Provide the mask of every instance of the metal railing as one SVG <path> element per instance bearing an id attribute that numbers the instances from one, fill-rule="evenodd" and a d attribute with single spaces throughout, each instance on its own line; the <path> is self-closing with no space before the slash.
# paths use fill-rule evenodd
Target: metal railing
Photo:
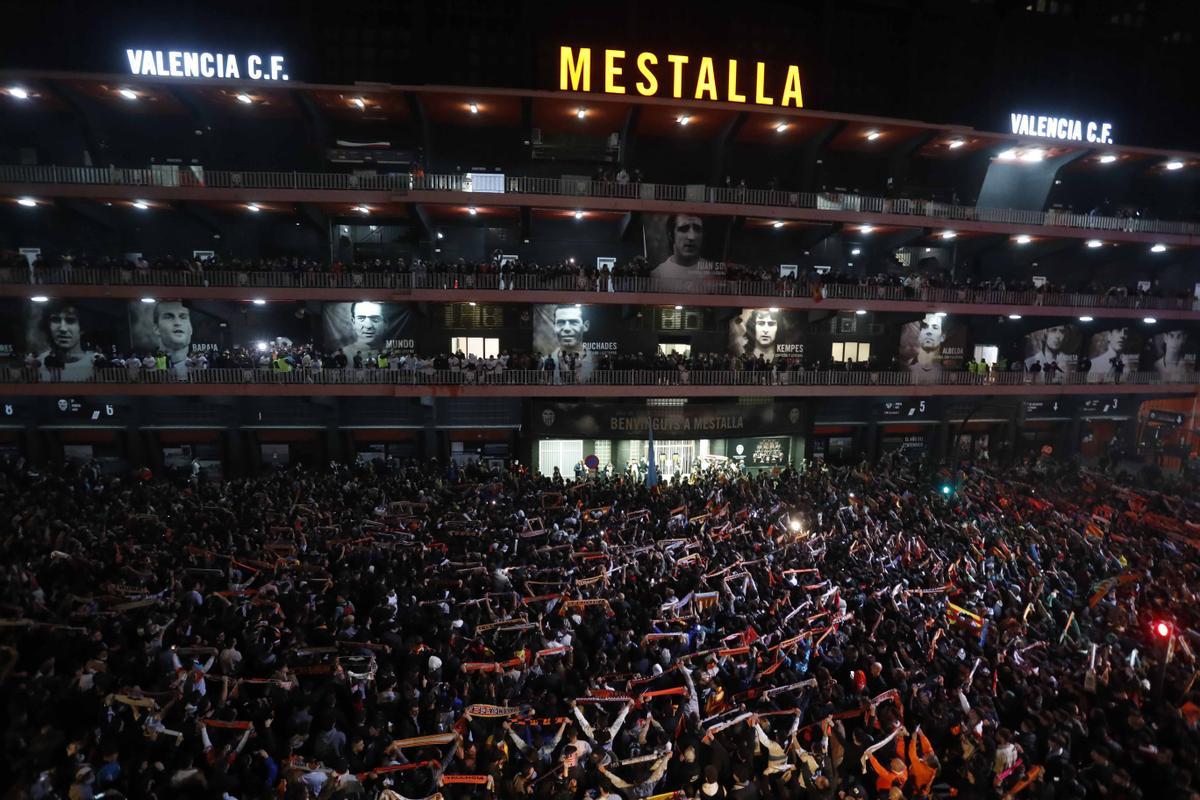
<path id="1" fill-rule="evenodd" d="M 460 386 L 520 385 L 525 386 L 699 386 L 762 387 L 840 386 L 851 387 L 877 386 L 891 387 L 940 386 L 988 388 L 998 386 L 1074 386 L 1100 384 L 1151 386 L 1197 385 L 1197 375 L 1193 370 L 1162 374 L 1151 372 L 1124 373 L 1118 381 L 1113 373 L 1069 373 L 1053 376 L 1023 372 L 997 372 L 986 375 L 967 372 L 861 371 L 856 370 L 786 371 L 693 370 L 594 370 L 587 374 L 555 370 L 446 370 L 394 368 L 295 369 L 284 371 L 261 367 L 213 368 L 184 371 L 111 368 L 98 369 L 86 379 L 70 380 L 58 369 L 0 368 L 0 383 L 149 385 L 158 384 L 256 384 Z"/>
<path id="2" fill-rule="evenodd" d="M 568 178 L 507 176 L 504 183 L 507 194 L 703 202 L 716 205 L 742 205 L 899 215 L 944 221 L 987 222 L 1026 226 L 1059 226 L 1087 230 L 1155 234 L 1192 235 L 1200 233 L 1200 223 L 1146 219 L 1138 217 L 1108 217 L 1054 210 L 1045 211 L 985 208 L 914 199 L 890 198 L 853 193 L 825 192 L 819 193 L 740 188 L 723 188 L 689 185 L 596 181 Z M 138 168 L 0 165 L 0 183 L 99 185 L 166 188 L 269 189 L 414 192 L 471 192 L 469 176 L 458 174 L 413 176 L 408 174 L 355 175 L 343 173 L 238 171 L 156 167 Z"/>
<path id="3" fill-rule="evenodd" d="M 481 291 L 556 291 L 576 293 L 631 293 L 790 298 L 855 301 L 886 301 L 923 303 L 1053 307 L 1079 309 L 1109 308 L 1155 310 L 1200 311 L 1200 298 L 1085 293 L 925 287 L 919 288 L 833 283 L 817 285 L 795 280 L 742 280 L 713 277 L 683 280 L 628 276 L 597 277 L 581 274 L 555 274 L 427 271 L 415 272 L 283 272 L 209 269 L 204 271 L 71 268 L 42 269 L 35 272 L 22 268 L 0 269 L 0 284 L 59 286 L 100 286 L 329 289 L 356 289 L 410 292 L 414 290 Z"/>

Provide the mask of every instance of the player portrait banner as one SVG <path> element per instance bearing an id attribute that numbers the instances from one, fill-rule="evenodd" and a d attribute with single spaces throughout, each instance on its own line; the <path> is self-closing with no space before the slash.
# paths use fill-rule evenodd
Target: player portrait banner
<path id="1" fill-rule="evenodd" d="M 1142 343 L 1138 330 L 1133 325 L 1123 325 L 1094 333 L 1090 338 L 1087 353 L 1091 362 L 1088 373 L 1092 380 L 1103 380 L 1115 376 L 1118 369 L 1125 374 L 1137 371 L 1139 367 Z"/>
<path id="2" fill-rule="evenodd" d="M 1177 328 L 1161 332 L 1147 338 L 1139 363 L 1140 369 L 1173 380 L 1182 380 L 1196 371 L 1197 350 L 1200 350 L 1200 336 L 1194 331 Z"/>
<path id="3" fill-rule="evenodd" d="M 651 425 L 655 435 L 677 439 L 730 438 L 763 434 L 800 433 L 805 430 L 806 416 L 804 404 L 792 400 L 760 405 L 741 405 L 734 403 L 691 403 L 681 407 L 655 407 L 594 403 L 546 402 L 534 403 L 533 428 L 536 435 L 612 439 L 629 438 L 644 439 Z"/>
<path id="4" fill-rule="evenodd" d="M 361 354 L 364 359 L 384 351 L 407 354 L 416 351 L 416 342 L 411 327 L 411 309 L 404 304 L 365 301 L 324 303 L 321 308 L 322 343 L 326 351 L 340 350 L 351 362 L 356 354 Z"/>
<path id="5" fill-rule="evenodd" d="M 728 322 L 728 353 L 737 356 L 757 356 L 767 361 L 772 361 L 777 357 L 802 359 L 804 355 L 803 333 L 806 322 L 806 313 L 789 311 L 768 307 L 743 308 Z"/>
<path id="6" fill-rule="evenodd" d="M 651 268 L 650 276 L 655 279 L 672 282 L 684 288 L 723 278 L 725 273 L 726 243 L 733 218 L 710 217 L 683 213 L 649 213 L 643 215 L 643 241 L 645 257 Z"/>
<path id="7" fill-rule="evenodd" d="M 1075 371 L 1083 338 L 1079 328 L 1073 324 L 1060 324 L 1029 332 L 1024 338 L 1023 360 L 1026 371 L 1036 364 L 1040 366 L 1041 371 L 1045 371 L 1047 366 L 1052 363 L 1056 365 L 1060 373 Z"/>
<path id="8" fill-rule="evenodd" d="M 642 336 L 625 319 L 626 310 L 618 306 L 565 303 L 561 304 L 541 304 L 533 306 L 533 325 L 532 350 L 544 360 L 548 357 L 554 361 L 556 370 L 567 371 L 574 365 L 574 379 L 578 382 L 587 382 L 605 357 L 625 353 L 653 351 L 655 344 L 652 337 Z"/>
<path id="9" fill-rule="evenodd" d="M 113 348 L 126 349 L 123 309 L 120 301 L 86 300 L 55 297 L 43 303 L 20 303 L 14 307 L 6 303 L 5 326 L 21 325 L 22 330 L 16 331 L 9 327 L 2 339 L 7 340 L 5 349 L 10 357 L 18 350 L 33 354 L 41 364 L 40 371 L 43 380 L 51 378 L 50 369 L 54 369 L 56 379 L 75 381 L 89 380 L 93 377 L 95 357 L 100 353 L 109 354 Z M 58 367 L 47 366 L 48 358 Z"/>
<path id="10" fill-rule="evenodd" d="M 944 371 L 958 370 L 963 366 L 965 355 L 966 326 L 948 316 L 928 313 L 920 319 L 904 324 L 901 328 L 898 350 L 898 357 L 902 369 L 909 371 L 918 381 L 922 376 L 938 376 Z"/>

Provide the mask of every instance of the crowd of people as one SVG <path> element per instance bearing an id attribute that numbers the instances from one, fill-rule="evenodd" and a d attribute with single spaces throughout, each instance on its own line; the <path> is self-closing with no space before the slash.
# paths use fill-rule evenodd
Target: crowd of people
<path id="1" fill-rule="evenodd" d="M 781 385 L 824 381 L 828 373 L 911 373 L 910 365 L 898 357 L 837 360 L 784 355 L 768 359 L 759 354 L 653 352 L 606 353 L 583 359 L 575 352 L 540 353 L 502 352 L 486 356 L 458 351 L 425 356 L 401 350 L 358 351 L 349 357 L 343 349 L 326 352 L 314 345 L 280 341 L 249 346 L 238 345 L 220 352 L 193 351 L 176 361 L 164 350 L 143 353 L 93 352 L 86 372 L 77 365 L 64 365 L 53 349 L 41 358 L 35 353 L 15 353 L 7 379 L 20 381 L 201 382 L 228 379 L 228 372 L 212 373 L 208 370 L 242 370 L 245 381 L 378 382 L 434 382 L 470 385 L 512 383 L 581 384 L 623 380 L 636 373 L 653 373 L 653 382 L 671 385 L 710 383 Z M 1070 371 L 1061 369 L 1055 361 L 1008 359 L 1000 355 L 995 362 L 967 359 L 959 370 L 980 384 L 1004 383 L 1053 384 L 1065 382 L 1071 374 L 1087 375 L 1090 383 L 1121 382 L 1125 369 L 1120 357 L 1109 372 L 1091 373 L 1092 360 L 1085 356 Z M 914 382 L 935 379 L 915 377 Z"/>
<path id="2" fill-rule="evenodd" d="M 566 483 L 513 466 L 504 471 L 427 462 L 296 468 L 228 481 L 103 475 L 94 463 L 47 469 L 14 462 L 0 471 L 0 492 L 9 522 L 0 538 L 0 682 L 6 797 L 17 798 L 594 798 L 1043 798 L 1196 798 L 1200 713 L 1196 685 L 1196 496 L 1137 491 L 1075 467 L 1035 462 L 1000 473 L 966 465 L 942 474 L 892 455 L 873 466 L 788 468 L 754 476 L 712 471 L 657 485 L 594 473 Z"/>
<path id="3" fill-rule="evenodd" d="M 546 262 L 506 258 L 498 250 L 490 259 L 475 263 L 462 258 L 451 260 L 397 257 L 325 262 L 296 256 L 254 259 L 164 256 L 151 259 L 139 255 L 135 260 L 64 253 L 56 257 L 37 256 L 31 263 L 22 254 L 0 253 L 0 276 L 37 283 L 47 274 L 69 275 L 74 269 L 109 271 L 132 283 L 153 283 L 156 275 L 186 275 L 203 286 L 207 272 L 229 272 L 239 274 L 244 285 L 254 285 L 257 274 L 283 274 L 296 283 L 326 275 L 365 285 L 368 274 L 393 276 L 394 281 L 412 280 L 413 285 L 430 288 L 467 289 L 496 287 L 510 291 L 568 279 L 582 292 L 645 291 L 654 268 L 642 255 L 606 267 L 568 259 Z M 772 292 L 785 296 L 843 296 L 851 286 L 855 297 L 869 297 L 873 289 L 890 299 L 885 290 L 899 290 L 906 296 L 918 300 L 927 289 L 960 291 L 962 302 L 972 302 L 975 293 L 1017 292 L 1035 295 L 1033 302 L 1040 303 L 1054 295 L 1069 294 L 1094 296 L 1098 306 L 1168 299 L 1190 304 L 1192 289 L 1168 289 L 1155 281 L 1103 286 L 1090 279 L 1075 285 L 1001 277 L 979 280 L 954 277 L 942 267 L 910 270 L 891 258 L 878 269 L 819 271 L 812 268 L 781 276 L 779 268 L 728 263 L 702 277 L 709 281 L 772 283 Z"/>

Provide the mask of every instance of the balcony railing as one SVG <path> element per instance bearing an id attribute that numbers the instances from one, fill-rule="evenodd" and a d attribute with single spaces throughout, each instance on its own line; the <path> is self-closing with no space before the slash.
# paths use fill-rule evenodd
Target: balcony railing
<path id="1" fill-rule="evenodd" d="M 120 368 L 103 368 L 86 380 L 65 380 L 61 370 L 12 368 L 0 369 L 0 383 L 36 383 L 67 386 L 83 383 L 112 385 L 203 384 L 458 386 L 684 386 L 772 387 L 833 386 L 858 387 L 868 386 L 901 387 L 928 386 L 978 387 L 1011 386 L 1077 386 L 1115 383 L 1150 387 L 1197 385 L 1197 374 L 1191 371 L 1162 374 L 1154 372 L 1134 372 L 1123 374 L 1118 382 L 1113 374 L 1068 373 L 1055 376 L 1022 372 L 1002 372 L 985 375 L 963 372 L 916 373 L 908 371 L 873 372 L 850 370 L 798 371 L 773 372 L 769 371 L 597 370 L 584 377 L 568 371 L 510 370 L 492 372 L 467 370 L 355 369 L 295 369 L 287 371 L 256 367 L 199 369 L 181 373 L 171 370 L 131 370 Z"/>
<path id="2" fill-rule="evenodd" d="M 506 194 L 701 202 L 717 205 L 742 205 L 899 215 L 943 221 L 986 222 L 1025 226 L 1057 226 L 1087 230 L 1153 234 L 1194 235 L 1200 233 L 1199 223 L 1145 219 L 1138 217 L 1105 217 L 1054 210 L 1044 211 L 983 208 L 930 201 L 832 192 L 797 192 L 741 188 L 719 188 L 691 185 L 604 182 L 569 178 L 507 177 L 505 181 Z M 0 165 L 0 183 L 99 185 L 134 187 L 299 190 L 381 191 L 397 193 L 434 191 L 443 192 L 471 192 L 474 188 L 468 175 L 428 175 L 417 177 L 406 174 L 358 175 L 339 173 L 236 171 L 154 167 L 147 168 L 83 167 Z"/>
<path id="3" fill-rule="evenodd" d="M 600 278 L 577 274 L 560 275 L 439 272 L 277 272 L 250 270 L 205 270 L 201 272 L 124 269 L 44 269 L 34 272 L 22 268 L 0 269 L 0 284 L 59 286 L 99 286 L 253 288 L 310 289 L 314 290 L 353 289 L 393 291 L 436 290 L 471 292 L 548 291 L 579 293 L 632 293 L 816 299 L 842 301 L 889 301 L 944 304 L 1039 306 L 1084 309 L 1106 308 L 1155 310 L 1200 311 L 1200 298 L 1162 296 L 944 288 L 916 288 L 830 283 L 817 287 L 799 280 L 729 280 L 719 277 L 679 280 L 623 276 Z"/>

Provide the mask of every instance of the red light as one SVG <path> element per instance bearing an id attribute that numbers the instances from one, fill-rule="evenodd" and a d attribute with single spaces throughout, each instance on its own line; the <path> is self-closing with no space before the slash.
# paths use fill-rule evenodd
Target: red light
<path id="1" fill-rule="evenodd" d="M 1155 626 L 1155 630 L 1158 636 L 1165 638 L 1170 634 L 1170 626 L 1165 622 L 1158 622 Z"/>

